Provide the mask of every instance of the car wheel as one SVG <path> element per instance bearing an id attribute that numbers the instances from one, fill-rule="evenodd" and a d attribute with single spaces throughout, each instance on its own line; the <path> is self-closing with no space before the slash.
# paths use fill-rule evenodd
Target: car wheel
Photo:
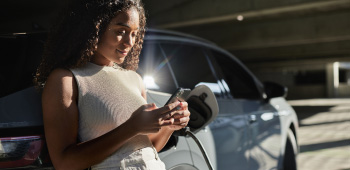
<path id="1" fill-rule="evenodd" d="M 284 156 L 283 169 L 286 170 L 297 170 L 297 166 L 296 157 L 298 152 L 297 147 L 296 139 L 295 136 L 291 130 L 290 128 L 287 133 L 287 138 L 285 152 Z"/>

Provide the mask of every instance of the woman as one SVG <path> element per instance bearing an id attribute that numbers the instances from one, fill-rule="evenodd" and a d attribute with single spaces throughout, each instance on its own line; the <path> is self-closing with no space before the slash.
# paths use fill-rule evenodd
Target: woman
<path id="1" fill-rule="evenodd" d="M 138 56 L 142 47 L 145 28 L 145 15 L 141 2 L 134 0 L 110 0 L 102 1 L 94 0 L 86 1 L 77 3 L 70 9 L 68 15 L 58 22 L 58 26 L 50 34 L 44 53 L 43 60 L 37 71 L 36 80 L 38 86 L 43 88 L 42 98 L 43 116 L 45 133 L 50 156 L 55 169 L 83 169 L 91 167 L 93 169 L 165 169 L 164 165 L 159 159 L 157 152 L 162 149 L 173 132 L 186 126 L 189 120 L 189 113 L 186 102 L 175 102 L 159 109 L 153 104 L 146 104 L 146 96 L 141 77 L 135 72 L 138 64 Z"/>

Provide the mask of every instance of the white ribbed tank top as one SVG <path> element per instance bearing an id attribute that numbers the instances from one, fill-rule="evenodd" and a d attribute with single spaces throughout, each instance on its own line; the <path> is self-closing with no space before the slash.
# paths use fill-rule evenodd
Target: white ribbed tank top
<path id="1" fill-rule="evenodd" d="M 113 67 L 101 66 L 92 63 L 88 63 L 84 66 L 79 68 L 71 69 L 77 83 L 79 93 L 78 98 L 79 120 L 79 128 L 78 135 L 81 142 L 87 141 L 98 137 L 110 131 L 125 122 L 131 115 L 135 111 L 142 105 L 147 103 L 141 95 L 141 87 L 142 79 L 133 71 L 124 69 L 115 64 Z M 159 160 L 157 153 L 146 135 L 139 135 L 131 139 L 108 158 L 102 162 L 92 167 L 94 169 L 114 169 L 117 167 L 126 167 L 129 165 L 141 167 L 141 169 L 148 169 L 145 162 L 155 159 L 155 160 Z M 157 162 L 164 165 L 161 161 L 155 161 Z"/>

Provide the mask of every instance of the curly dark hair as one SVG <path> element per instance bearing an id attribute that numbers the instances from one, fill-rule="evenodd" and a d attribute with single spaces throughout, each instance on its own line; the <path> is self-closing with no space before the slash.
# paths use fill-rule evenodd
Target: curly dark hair
<path id="1" fill-rule="evenodd" d="M 146 19 L 144 9 L 141 0 L 76 0 L 70 6 L 60 20 L 56 21 L 56 24 L 50 32 L 44 50 L 42 60 L 37 70 L 34 80 L 36 86 L 40 89 L 42 89 L 50 72 L 56 68 L 65 68 L 67 69 L 80 67 L 86 64 L 92 57 L 97 48 L 98 41 L 106 30 L 108 25 L 118 12 L 125 11 L 133 7 L 138 10 L 140 23 L 138 34 L 136 35 L 135 44 L 129 52 L 121 66 L 126 69 L 136 71 L 139 61 L 138 57 L 141 51 L 145 32 Z"/>

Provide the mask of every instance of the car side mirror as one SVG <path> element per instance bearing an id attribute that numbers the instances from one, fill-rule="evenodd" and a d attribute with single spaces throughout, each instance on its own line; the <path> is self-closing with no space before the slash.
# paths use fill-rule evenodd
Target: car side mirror
<path id="1" fill-rule="evenodd" d="M 267 101 L 271 99 L 271 98 L 280 97 L 284 97 L 284 98 L 286 97 L 288 92 L 288 88 L 277 83 L 271 82 L 266 82 L 262 83 L 264 84 L 264 90 L 266 95 L 266 99 Z"/>

